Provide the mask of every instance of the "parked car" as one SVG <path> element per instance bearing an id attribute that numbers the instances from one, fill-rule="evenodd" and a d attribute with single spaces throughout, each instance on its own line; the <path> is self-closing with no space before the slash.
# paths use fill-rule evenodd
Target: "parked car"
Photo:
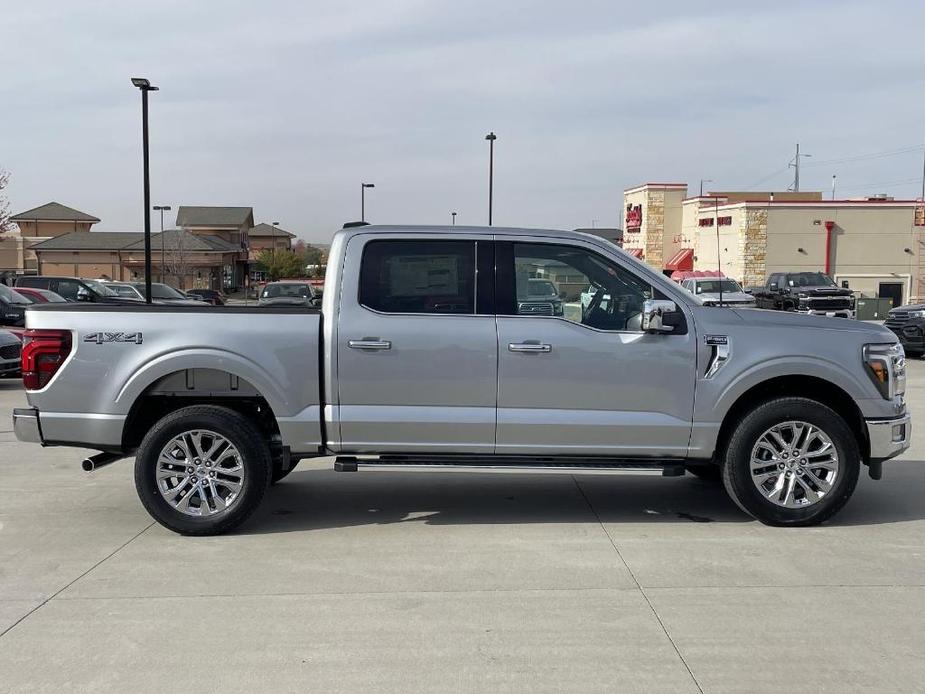
<path id="1" fill-rule="evenodd" d="M 758 308 L 786 311 L 792 311 L 814 315 L 847 318 L 854 318 L 855 300 L 851 289 L 838 287 L 832 278 L 821 272 L 772 273 L 764 286 L 749 291 L 755 298 Z"/>
<path id="2" fill-rule="evenodd" d="M 185 292 L 189 297 L 201 300 L 212 305 L 222 306 L 226 304 L 226 299 L 223 293 L 217 290 L 209 289 L 191 289 Z"/>
<path id="3" fill-rule="evenodd" d="M 259 294 L 258 306 L 315 306 L 319 304 L 313 287 L 307 281 L 272 281 L 265 285 Z"/>
<path id="4" fill-rule="evenodd" d="M 910 304 L 891 309 L 884 324 L 897 336 L 904 348 L 907 356 L 919 358 L 925 355 L 925 304 Z"/>
<path id="5" fill-rule="evenodd" d="M 752 308 L 756 307 L 755 297 L 745 292 L 735 279 L 716 277 L 708 278 L 689 278 L 679 282 L 682 287 L 701 299 L 704 305 L 711 306 L 725 306 L 741 308 Z"/>
<path id="6" fill-rule="evenodd" d="M 56 293 L 48 290 L 25 287 L 18 287 L 14 290 L 19 294 L 30 300 L 31 303 L 63 303 L 67 301 Z"/>
<path id="7" fill-rule="evenodd" d="M 143 505 L 159 523 L 177 532 L 195 535 L 222 533 L 240 524 L 257 508 L 269 484 L 286 476 L 300 458 L 335 455 L 335 471 L 350 472 L 377 466 L 402 469 L 507 467 L 568 472 L 608 469 L 720 476 L 728 493 L 743 510 L 769 525 L 815 525 L 837 514 L 853 493 L 862 467 L 879 480 L 884 462 L 909 448 L 912 421 L 905 405 L 906 369 L 903 349 L 892 332 L 878 324 L 711 306 L 606 241 L 576 232 L 487 228 L 368 226 L 340 230 L 333 239 L 322 310 L 289 307 L 239 308 L 232 313 L 196 306 L 127 307 L 105 312 L 94 306 L 28 307 L 22 365 L 29 407 L 13 410 L 14 433 L 20 441 L 95 449 L 82 465 L 90 470 L 134 455 L 136 487 Z M 550 265 L 611 297 L 606 311 L 594 300 L 585 319 L 519 313 L 515 267 Z M 458 310 L 442 311 L 447 298 Z"/>
<path id="8" fill-rule="evenodd" d="M 191 299 L 169 285 L 161 283 L 151 282 L 151 292 L 152 302 L 159 304 L 182 305 L 207 305 L 206 302 L 196 299 Z M 146 291 L 145 282 L 137 283 L 131 283 L 132 287 L 137 290 L 143 299 Z"/>
<path id="9" fill-rule="evenodd" d="M 64 298 L 68 302 L 82 302 L 112 304 L 139 304 L 139 300 L 122 297 L 107 287 L 105 283 L 97 280 L 69 277 L 47 276 L 22 276 L 17 279 L 16 287 L 34 288 L 52 291 Z"/>
<path id="10" fill-rule="evenodd" d="M 529 278 L 517 282 L 517 292 L 518 312 L 523 315 L 539 315 L 560 316 L 564 315 L 564 301 L 557 287 L 551 280 L 543 278 Z"/>
<path id="11" fill-rule="evenodd" d="M 106 281 L 104 283 L 107 287 L 118 295 L 124 298 L 128 298 L 136 300 L 144 300 L 145 298 L 143 291 L 139 291 L 134 284 L 127 282 Z"/>
<path id="12" fill-rule="evenodd" d="M 25 307 L 30 305 L 31 301 L 11 288 L 0 283 L 0 325 L 7 326 L 23 326 L 25 323 Z"/>
<path id="13" fill-rule="evenodd" d="M 19 376 L 21 363 L 21 339 L 8 330 L 0 329 L 0 377 L 9 376 Z"/>

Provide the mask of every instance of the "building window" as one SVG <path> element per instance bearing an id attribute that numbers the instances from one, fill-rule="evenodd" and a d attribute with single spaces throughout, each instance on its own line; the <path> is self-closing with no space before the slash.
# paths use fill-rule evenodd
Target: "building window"
<path id="1" fill-rule="evenodd" d="M 703 218 L 699 220 L 699 227 L 711 227 L 715 224 L 713 218 Z"/>
<path id="2" fill-rule="evenodd" d="M 732 216 L 726 216 L 722 217 L 717 217 L 717 226 L 731 226 L 732 222 Z"/>

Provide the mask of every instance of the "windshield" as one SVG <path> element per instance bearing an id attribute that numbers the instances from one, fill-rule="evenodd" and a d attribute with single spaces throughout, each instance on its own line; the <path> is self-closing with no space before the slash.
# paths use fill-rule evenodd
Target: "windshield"
<path id="1" fill-rule="evenodd" d="M 742 292 L 742 289 L 738 283 L 730 279 L 724 279 L 722 280 L 715 280 L 699 281 L 695 283 L 696 294 L 708 293 L 731 292 Z"/>
<path id="2" fill-rule="evenodd" d="M 558 294 L 556 287 L 551 281 L 543 280 L 530 280 L 528 286 L 528 292 L 530 296 L 550 296 Z"/>
<path id="3" fill-rule="evenodd" d="M 0 299 L 9 304 L 20 304 L 27 305 L 33 302 L 26 297 L 5 286 L 5 285 L 0 284 Z"/>
<path id="4" fill-rule="evenodd" d="M 299 298 L 311 298 L 312 294 L 309 285 L 305 284 L 268 284 L 263 290 L 261 294 L 261 298 L 276 298 L 280 297 Z"/>
<path id="5" fill-rule="evenodd" d="M 173 300 L 181 300 L 188 298 L 168 285 L 159 283 L 151 283 L 151 293 L 152 299 Z M 135 285 L 143 295 L 144 293 L 144 285 L 138 284 Z"/>
<path id="6" fill-rule="evenodd" d="M 787 275 L 789 287 L 831 286 L 836 286 L 834 281 L 825 274 L 817 272 L 801 272 Z"/>
<path id="7" fill-rule="evenodd" d="M 131 285 L 117 284 L 108 285 L 108 287 L 120 296 L 131 298 L 140 298 L 138 293 Z"/>
<path id="8" fill-rule="evenodd" d="M 84 283 L 99 295 L 113 297 L 118 296 L 117 294 L 104 284 L 95 280 L 83 280 Z"/>

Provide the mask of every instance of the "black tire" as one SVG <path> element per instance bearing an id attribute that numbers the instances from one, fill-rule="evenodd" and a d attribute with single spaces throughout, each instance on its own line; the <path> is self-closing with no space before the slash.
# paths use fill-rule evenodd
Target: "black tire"
<path id="1" fill-rule="evenodd" d="M 717 464 L 708 462 L 706 463 L 693 463 L 686 466 L 687 471 L 702 480 L 711 483 L 722 483 L 722 473 L 721 466 Z"/>
<path id="2" fill-rule="evenodd" d="M 288 469 L 283 470 L 283 461 L 280 457 L 273 460 L 271 478 L 271 485 L 278 483 L 292 472 L 299 463 L 299 459 L 291 459 L 289 465 Z"/>
<path id="3" fill-rule="evenodd" d="M 185 535 L 218 535 L 229 531 L 243 523 L 258 507 L 270 483 L 271 463 L 269 447 L 263 435 L 240 413 L 223 407 L 207 405 L 195 405 L 177 410 L 159 420 L 146 435 L 136 453 L 135 470 L 136 490 L 144 507 L 157 522 L 175 532 Z M 158 455 L 171 440 L 185 431 L 202 429 L 214 432 L 225 438 L 237 448 L 244 471 L 244 481 L 234 503 L 222 511 L 203 517 L 187 515 L 171 506 L 162 496 L 155 477 Z"/>
<path id="4" fill-rule="evenodd" d="M 847 502 L 856 487 L 860 469 L 860 453 L 856 438 L 841 416 L 828 407 L 811 399 L 799 397 L 787 397 L 768 401 L 757 406 L 743 418 L 733 433 L 727 446 L 725 463 L 722 467 L 723 481 L 728 494 L 742 510 L 765 524 L 775 526 L 809 526 L 819 524 L 835 515 Z M 774 425 L 791 420 L 803 421 L 819 428 L 830 438 L 838 454 L 839 472 L 831 489 L 818 501 L 804 508 L 785 508 L 774 503 L 761 494 L 751 477 L 750 462 L 752 449 L 764 432 Z"/>

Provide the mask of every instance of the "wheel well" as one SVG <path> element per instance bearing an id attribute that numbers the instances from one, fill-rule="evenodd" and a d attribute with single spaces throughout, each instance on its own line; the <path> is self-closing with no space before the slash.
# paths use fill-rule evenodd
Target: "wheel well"
<path id="1" fill-rule="evenodd" d="M 280 446 L 281 437 L 274 413 L 264 397 L 246 381 L 230 373 L 208 369 L 190 369 L 172 373 L 159 379 L 152 384 L 137 398 L 128 415 L 123 429 L 122 446 L 124 452 L 130 453 L 137 449 L 145 435 L 161 418 L 178 409 L 194 405 L 218 405 L 237 411 L 246 417 L 265 435 L 273 448 Z"/>
<path id="2" fill-rule="evenodd" d="M 714 456 L 714 461 L 724 460 L 726 447 L 736 425 L 748 412 L 764 402 L 779 397 L 804 397 L 828 406 L 842 417 L 856 437 L 863 461 L 868 461 L 870 448 L 863 416 L 851 396 L 842 389 L 828 381 L 817 377 L 792 375 L 773 378 L 754 386 L 739 397 L 727 412 L 720 429 Z"/>

